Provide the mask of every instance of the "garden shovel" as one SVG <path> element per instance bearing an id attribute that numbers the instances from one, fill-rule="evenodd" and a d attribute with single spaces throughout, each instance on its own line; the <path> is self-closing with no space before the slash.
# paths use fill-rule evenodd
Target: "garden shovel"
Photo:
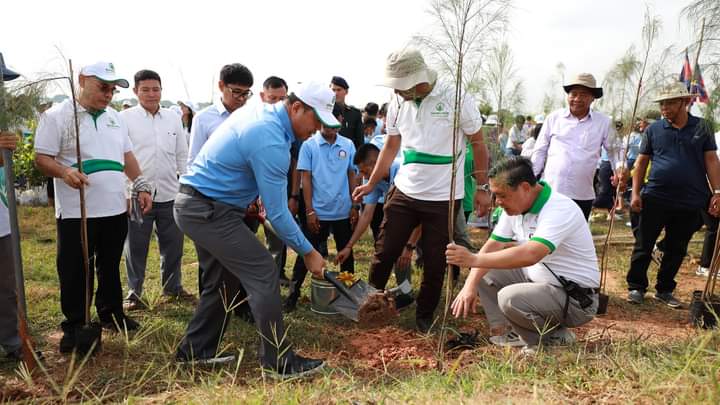
<path id="1" fill-rule="evenodd" d="M 338 278 L 339 273 L 331 271 L 324 271 L 324 279 L 333 285 L 337 289 L 340 294 L 330 303 L 331 307 L 344 316 L 364 326 L 379 326 L 387 323 L 397 317 L 397 311 L 395 307 L 394 297 L 395 291 L 384 291 L 376 289 L 363 280 L 356 280 L 348 287 L 342 279 Z"/>
<path id="2" fill-rule="evenodd" d="M 101 339 L 102 329 L 100 324 L 96 322 L 91 322 L 90 313 L 90 307 L 92 299 L 93 285 L 90 269 L 88 248 L 87 221 L 85 198 L 84 185 L 79 186 L 80 201 L 81 221 L 81 238 L 83 267 L 85 278 L 85 324 L 75 330 L 75 348 L 78 353 L 83 354 L 94 354 L 101 349 Z M 70 86 L 73 104 L 73 109 L 77 163 L 79 172 L 83 174 L 83 168 L 79 136 L 79 125 L 77 107 L 77 100 L 75 92 L 74 77 L 72 66 L 72 61 L 69 60 Z"/>

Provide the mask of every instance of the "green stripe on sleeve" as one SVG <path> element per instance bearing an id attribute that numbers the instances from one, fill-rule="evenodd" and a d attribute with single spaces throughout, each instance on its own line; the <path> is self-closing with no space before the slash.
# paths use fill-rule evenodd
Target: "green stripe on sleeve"
<path id="1" fill-rule="evenodd" d="M 543 238 L 539 237 L 533 237 L 529 240 L 541 243 L 548 247 L 551 254 L 556 249 L 555 245 L 551 242 Z"/>
<path id="2" fill-rule="evenodd" d="M 98 159 L 93 159 L 91 160 L 83 161 L 83 172 L 86 174 L 90 174 L 102 171 L 117 171 L 122 172 L 124 169 L 124 165 L 118 162 L 110 160 Z M 78 167 L 77 163 L 72 165 L 72 167 Z"/>
<path id="3" fill-rule="evenodd" d="M 497 241 L 505 243 L 514 241 L 510 238 L 506 238 L 506 237 L 499 236 L 493 233 L 493 234 L 490 235 L 490 238 Z"/>

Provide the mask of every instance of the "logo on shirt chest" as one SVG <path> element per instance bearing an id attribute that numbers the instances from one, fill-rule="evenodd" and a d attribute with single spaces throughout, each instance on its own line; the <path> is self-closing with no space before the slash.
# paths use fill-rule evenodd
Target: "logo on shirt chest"
<path id="1" fill-rule="evenodd" d="M 430 113 L 432 117 L 437 118 L 446 118 L 449 116 L 449 112 L 446 107 L 444 103 L 441 102 L 436 105 L 431 113 Z"/>
<path id="2" fill-rule="evenodd" d="M 348 154 L 345 150 L 342 149 L 338 151 L 338 155 L 339 159 L 346 159 Z"/>
<path id="3" fill-rule="evenodd" d="M 107 127 L 110 128 L 120 128 L 119 124 L 112 118 L 109 118 L 108 120 Z"/>
<path id="4" fill-rule="evenodd" d="M 528 239 L 531 239 L 536 231 L 537 227 L 537 218 L 534 214 L 531 218 L 527 218 L 524 220 L 523 227 Z"/>

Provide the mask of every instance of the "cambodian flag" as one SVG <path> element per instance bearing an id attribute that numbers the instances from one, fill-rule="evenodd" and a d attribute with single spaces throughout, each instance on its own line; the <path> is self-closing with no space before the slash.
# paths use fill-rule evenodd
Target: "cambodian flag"
<path id="1" fill-rule="evenodd" d="M 696 94 L 697 96 L 696 100 L 698 102 L 707 104 L 709 102 L 709 98 L 704 82 L 701 72 L 700 66 L 696 64 L 694 74 L 692 79 L 691 86 L 689 92 L 692 94 Z"/>
<path id="2" fill-rule="evenodd" d="M 688 51 L 686 47 L 685 54 L 685 60 L 681 71 L 679 77 L 679 81 L 684 83 L 689 92 L 691 88 L 692 77 L 693 78 L 691 66 L 689 61 Z"/>

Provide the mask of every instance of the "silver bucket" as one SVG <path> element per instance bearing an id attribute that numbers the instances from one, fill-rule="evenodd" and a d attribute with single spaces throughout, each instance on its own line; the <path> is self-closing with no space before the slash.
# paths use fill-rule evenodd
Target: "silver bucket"
<path id="1" fill-rule="evenodd" d="M 331 315 L 338 314 L 338 312 L 332 308 L 330 304 L 338 295 L 337 289 L 330 283 L 324 280 L 311 277 L 311 310 L 316 313 L 326 315 Z"/>

